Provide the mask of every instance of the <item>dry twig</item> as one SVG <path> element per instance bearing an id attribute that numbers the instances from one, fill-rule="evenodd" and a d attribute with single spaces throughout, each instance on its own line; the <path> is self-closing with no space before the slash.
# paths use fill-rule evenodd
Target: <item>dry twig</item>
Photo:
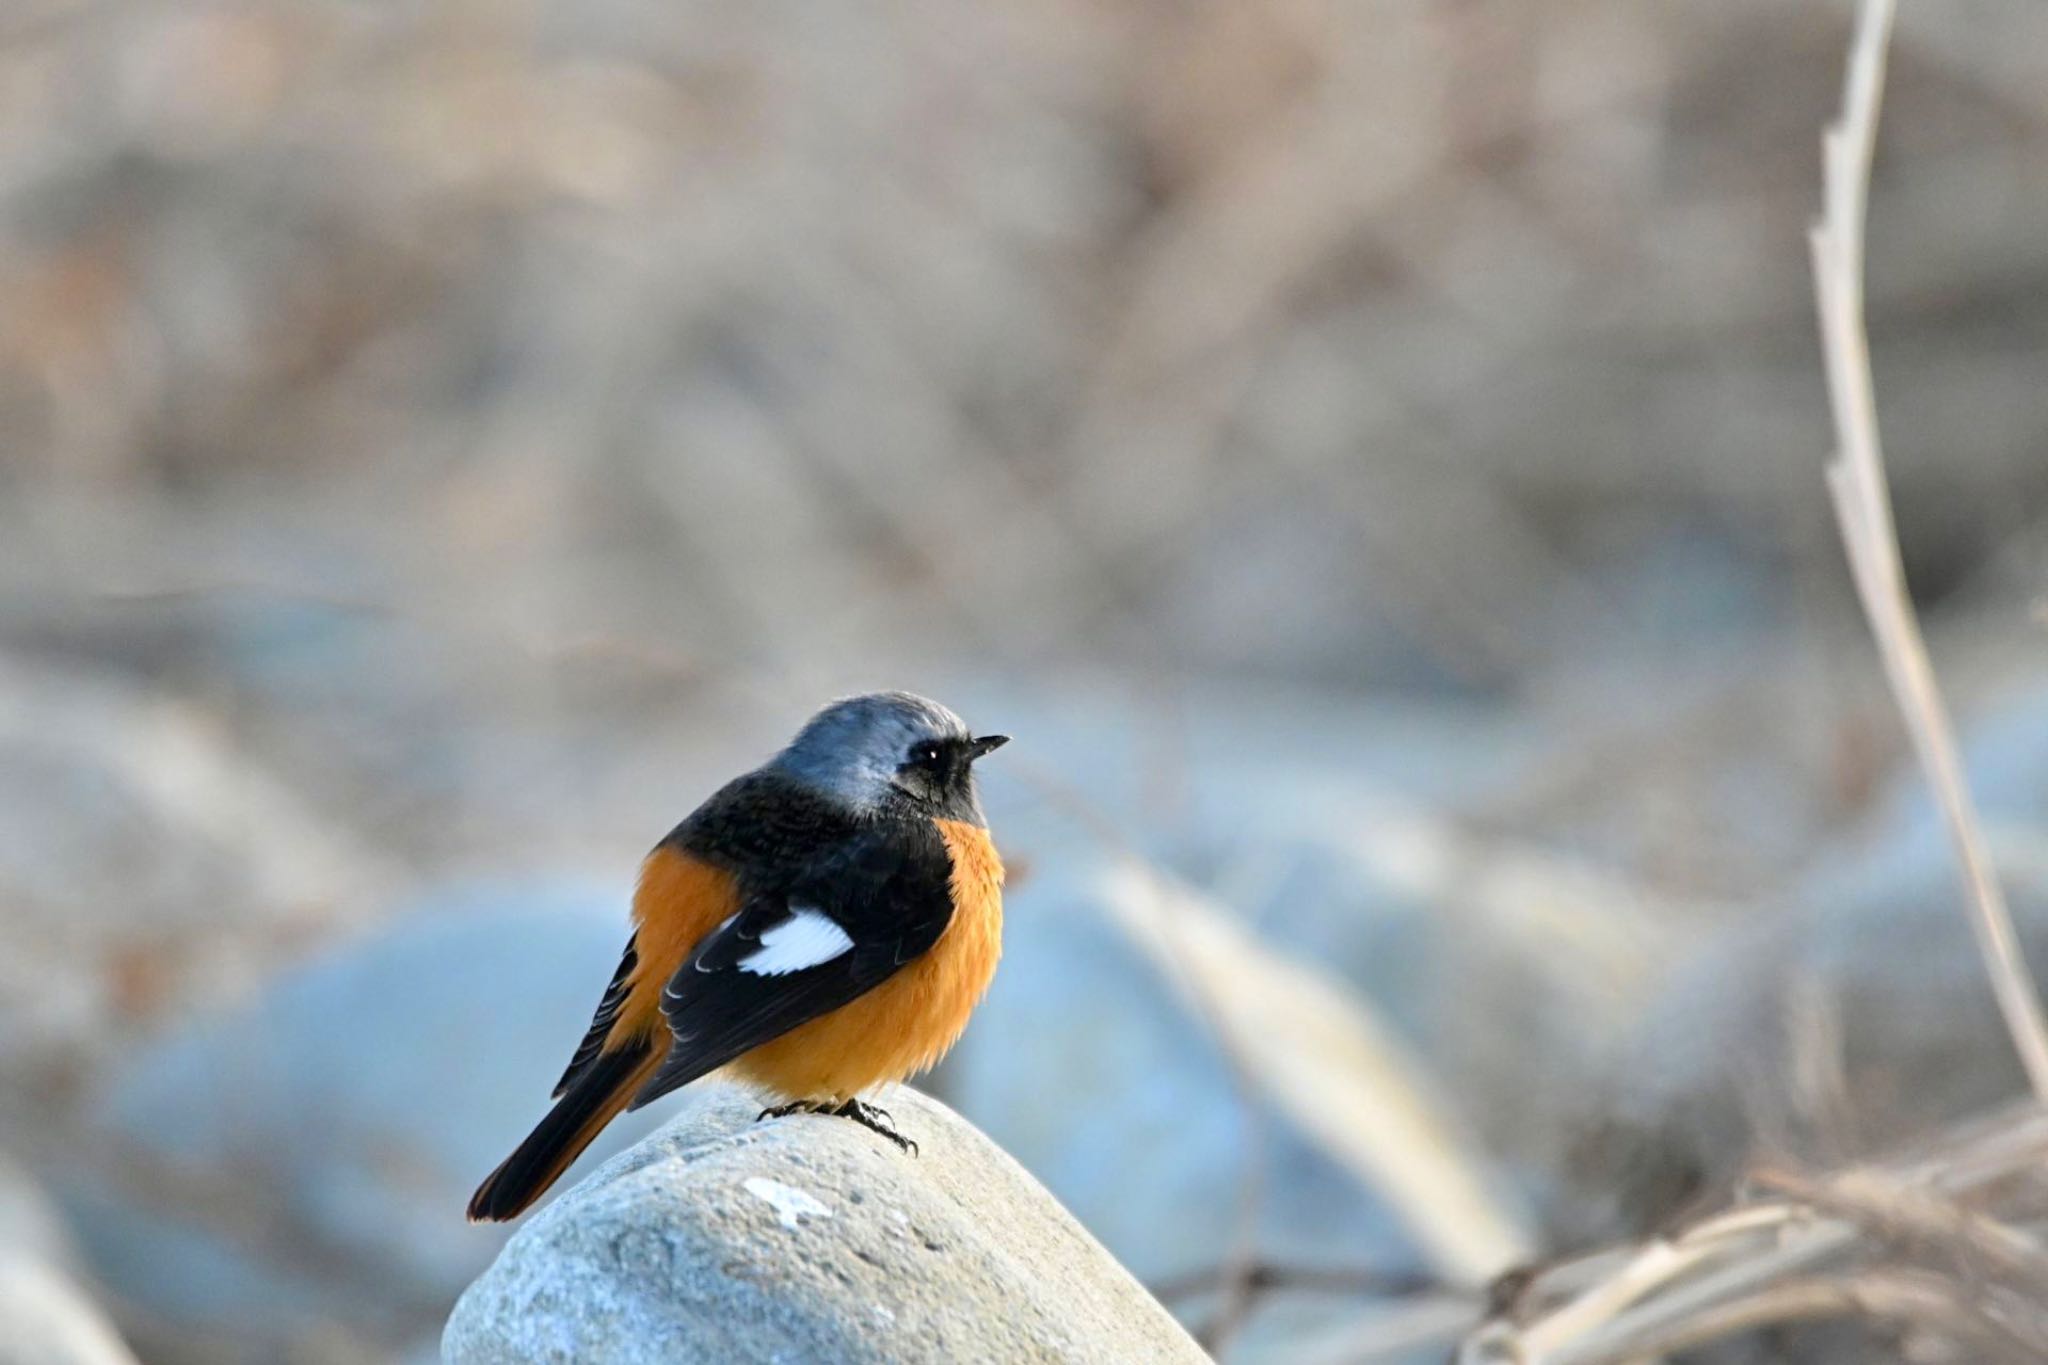
<path id="1" fill-rule="evenodd" d="M 1809 233 L 1827 378 L 1839 449 L 1826 474 L 1853 577 L 1917 755 L 1935 790 L 1962 866 L 1972 917 L 2001 1012 L 2037 1097 L 2048 1100 L 2048 1027 L 2034 981 L 2024 959 L 1961 765 L 1952 729 L 1905 582 L 1880 444 L 1864 316 L 1864 239 L 1869 179 L 1895 0 L 1868 0 L 1860 8 L 1841 118 L 1824 136 L 1825 212 Z"/>
<path id="2" fill-rule="evenodd" d="M 1420 1068 L 1368 1005 L 1329 973 L 1260 944 L 1219 907 L 1143 863 L 1130 863 L 1105 877 L 1106 898 L 1124 931 L 1217 1023 L 1221 1045 L 1238 1051 L 1246 1070 L 1299 1131 L 1388 1201 L 1447 1284 L 1474 1285 L 1528 1258 L 1532 1238 L 1485 1178 L 1485 1168 L 1456 1124 L 1435 1102 Z"/>
<path id="3" fill-rule="evenodd" d="M 2048 1327 L 2028 1305 L 2041 1296 L 2048 1257 L 2035 1239 L 1962 1200 L 2038 1163 L 2048 1142 L 2048 1114 L 2026 1110 L 2005 1129 L 1964 1134 L 1932 1157 L 1809 1183 L 1777 1180 L 1800 1197 L 1743 1206 L 1629 1252 L 1609 1252 L 1541 1272 L 1518 1301 L 1524 1309 L 1484 1324 L 1463 1343 L 1461 1361 L 1550 1365 L 1595 1365 L 1654 1357 L 1771 1323 L 1849 1315 L 1922 1327 L 1988 1353 L 2033 1360 L 2048 1347 Z M 1829 390 L 1840 447 L 1827 478 L 1859 594 L 1916 751 L 1934 786 L 1964 869 L 1973 921 L 2001 1010 L 2038 1098 L 2048 1098 L 2048 1027 L 1996 879 L 1903 573 L 1878 436 L 1863 307 L 1864 228 L 1870 172 L 1894 0 L 1866 0 L 1859 8 L 1841 119 L 1825 134 L 1825 212 L 1810 237 Z M 1932 1249 L 1946 1272 L 1883 1265 L 1876 1255 L 1903 1242 Z"/>
<path id="4" fill-rule="evenodd" d="M 1026 763 L 1016 770 L 1117 855 L 1100 882 L 1115 922 L 1207 1025 L 1243 1094 L 1268 1100 L 1299 1132 L 1390 1204 L 1445 1285 L 1471 1287 L 1530 1257 L 1533 1240 L 1516 1209 L 1499 1198 L 1472 1144 L 1430 1091 L 1422 1071 L 1368 1004 L 1327 972 L 1261 944 L 1211 899 L 1166 874 L 1123 839 L 1115 825 L 1071 787 Z M 1238 1297 L 1257 1250 L 1240 1237 L 1217 1288 Z"/>
<path id="5" fill-rule="evenodd" d="M 1947 1229 L 1943 1245 L 2039 1290 L 2024 1274 L 2042 1253 L 1981 1209 L 1961 1207 L 2013 1176 L 2034 1169 L 2048 1154 L 2048 1114 L 2031 1107 L 1953 1132 L 1932 1150 L 1802 1187 L 1811 1197 L 1741 1205 L 1634 1250 L 1607 1250 L 1542 1270 L 1521 1296 L 1520 1320 L 1495 1319 L 1468 1336 L 1459 1359 L 1467 1365 L 1592 1365 L 1633 1360 L 1772 1321 L 1852 1312 L 1953 1327 L 1953 1318 L 1931 1311 L 1879 1310 L 1873 1305 L 1905 1301 L 1847 1293 L 1840 1279 L 1810 1279 L 1825 1268 L 1850 1266 L 1910 1221 L 1916 1235 Z M 1968 1308 L 1976 1294 L 1950 1275 L 1950 1305 Z M 1911 1194 L 1873 1207 L 1872 1190 Z M 1881 1272 L 1860 1264 L 1858 1279 Z"/>
<path id="6" fill-rule="evenodd" d="M 1387 1271 L 1365 1268 L 1342 1268 L 1284 1264 L 1255 1260 L 1238 1273 L 1246 1289 L 1254 1293 L 1284 1291 L 1389 1298 L 1417 1297 L 1442 1293 L 1442 1285 L 1435 1277 L 1412 1271 Z M 1206 1269 L 1162 1280 L 1149 1286 L 1154 1296 L 1168 1305 L 1215 1292 L 1233 1276 L 1227 1267 L 1223 1270 Z"/>

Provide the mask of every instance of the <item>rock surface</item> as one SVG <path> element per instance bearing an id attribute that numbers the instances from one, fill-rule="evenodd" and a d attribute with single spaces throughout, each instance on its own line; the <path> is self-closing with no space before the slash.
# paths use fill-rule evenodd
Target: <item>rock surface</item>
<path id="1" fill-rule="evenodd" d="M 0 1158 L 0 1365 L 135 1365 L 133 1355 L 78 1279 L 75 1254 L 57 1211 L 28 1177 L 4 1158 Z"/>
<path id="2" fill-rule="evenodd" d="M 106 1318 L 81 1287 L 56 1266 L 0 1253 L 0 1322 L 6 1329 L 0 1336 L 0 1365 L 133 1365 L 136 1359 Z"/>
<path id="3" fill-rule="evenodd" d="M 448 1304 L 495 1256 L 505 1230 L 465 1224 L 460 1213 L 471 1189 L 545 1111 L 550 1087 L 583 1027 L 625 935 L 624 890 L 565 880 L 518 885 L 452 883 L 417 898 L 394 923 L 285 974 L 249 1006 L 202 1020 L 138 1052 L 107 1098 L 99 1122 L 137 1176 L 119 1187 L 97 1168 L 74 1172 L 59 1186 L 96 1274 L 126 1301 L 178 1327 L 248 1343 L 247 1361 L 271 1360 L 333 1335 L 337 1321 L 379 1353 L 444 1320 Z M 603 1135 L 574 1178 L 656 1126 L 656 1114 L 627 1115 Z M 223 1207 L 262 1214 L 224 1235 L 217 1214 Z"/>
<path id="4" fill-rule="evenodd" d="M 1213 1268 L 1241 1229 L 1240 1185 L 1251 1162 L 1262 1194 L 1257 1250 L 1277 1263 L 1413 1265 L 1415 1252 L 1384 1206 L 1278 1115 L 1249 1112 L 1214 1037 L 1118 927 L 1106 899 L 1114 893 L 1107 870 L 1100 865 L 1034 879 L 1008 898 L 1004 961 L 987 998 L 938 1081 L 949 1101 L 1039 1177 L 1135 1275 L 1152 1282 Z M 1132 1172 L 1131 1153 L 1144 1153 L 1142 1172 Z"/>
<path id="5" fill-rule="evenodd" d="M 683 1114 L 534 1216 L 458 1303 L 442 1341 L 446 1365 L 713 1360 L 729 1362 L 1203 1361 L 1197 1345 L 1051 1196 L 988 1139 L 934 1100 L 899 1087 L 881 1097 L 902 1131 L 921 1146 L 915 1158 L 842 1118 L 798 1116 L 756 1125 L 754 1098 L 734 1088 L 710 1085 Z"/>
<path id="6" fill-rule="evenodd" d="M 1635 1234 L 1658 1226 L 1694 1200 L 1732 1187 L 1760 1147 L 1781 1159 L 1834 1164 L 1913 1141 L 1939 1125 L 2007 1103 L 2025 1092 L 2025 1079 L 1994 1004 L 1949 851 L 1939 840 L 1909 838 L 1818 869 L 1777 907 L 1672 972 L 1665 991 L 1641 1019 L 1587 1111 L 1595 1120 L 1566 1172 L 1575 1217 L 1559 1230 L 1567 1241 Z M 1994 834 L 1991 848 L 2023 951 L 2038 978 L 2048 970 L 2048 841 L 2023 830 Z"/>

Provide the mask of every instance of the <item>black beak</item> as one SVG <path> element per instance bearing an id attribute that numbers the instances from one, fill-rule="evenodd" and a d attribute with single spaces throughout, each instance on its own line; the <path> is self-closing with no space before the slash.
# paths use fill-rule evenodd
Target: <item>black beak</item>
<path id="1" fill-rule="evenodd" d="M 970 761 L 976 760 L 1009 742 L 1009 737 L 1005 735 L 991 735 L 971 739 L 967 747 L 967 752 Z"/>

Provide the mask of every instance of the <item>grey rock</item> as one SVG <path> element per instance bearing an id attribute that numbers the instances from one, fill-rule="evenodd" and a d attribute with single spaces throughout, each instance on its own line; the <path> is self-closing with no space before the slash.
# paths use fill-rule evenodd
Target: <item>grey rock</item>
<path id="1" fill-rule="evenodd" d="M 1059 874 L 1033 877 L 1011 893 L 1002 970 L 955 1056 L 938 1078 L 940 1091 L 1053 1189 L 1125 1263 L 1149 1282 L 1212 1267 L 1243 1232 L 1239 1192 L 1251 1176 L 1260 1208 L 1256 1249 L 1274 1262 L 1421 1269 L 1417 1250 L 1378 1197 L 1299 1134 L 1289 1119 L 1234 1078 L 1205 1019 L 1125 936 L 1112 902 L 1130 883 L 1104 865 L 1073 857 Z M 1201 862 L 1185 859 L 1220 903 L 1237 908 L 1265 945 L 1344 976 L 1427 1070 L 1434 1097 L 1536 1195 L 1577 1119 L 1580 1087 L 1603 1072 L 1608 1041 L 1637 1016 L 1654 959 L 1648 927 L 1628 922 L 1641 903 L 1558 860 L 1485 846 L 1394 804 L 1321 791 L 1280 815 L 1244 810 Z M 1136 1178 L 1114 1155 L 1131 1150 L 1150 1154 Z M 1073 1095 L 1071 1105 L 1046 1106 L 1044 1094 Z"/>
<path id="2" fill-rule="evenodd" d="M 133 1365 L 135 1358 L 80 1281 L 75 1270 L 76 1255 L 56 1208 L 33 1182 L 4 1158 L 0 1158 L 0 1365 Z"/>
<path id="3" fill-rule="evenodd" d="M 914 1157 L 846 1120 L 805 1115 L 756 1125 L 757 1099 L 713 1083 L 678 1118 L 534 1216 L 458 1303 L 442 1341 L 446 1365 L 713 1360 L 724 1362 L 1203 1361 L 1201 1350 L 1050 1194 L 977 1130 L 930 1097 L 899 1087 L 882 1096 L 900 1129 L 921 1146 Z"/>
<path id="4" fill-rule="evenodd" d="M 134 1365 L 135 1357 L 82 1287 L 57 1266 L 41 1261 L 0 1253 L 0 1365 Z"/>
<path id="5" fill-rule="evenodd" d="M 1254 1178 L 1260 1193 L 1258 1249 L 1276 1262 L 1409 1265 L 1415 1253 L 1387 1210 L 1267 1106 L 1248 1107 L 1215 1040 L 1117 926 L 1106 902 L 1110 882 L 1084 865 L 1059 875 L 1035 877 L 1008 897 L 1004 959 L 991 991 L 937 1082 L 943 1094 L 1037 1176 L 1140 1278 L 1152 1282 L 1212 1268 L 1242 1232 L 1241 1183 Z"/>
<path id="6" fill-rule="evenodd" d="M 1077 857 L 1060 874 L 1035 874 L 1009 896 L 1004 962 L 986 1001 L 934 1085 L 1027 1167 L 1140 1279 L 1155 1285 L 1213 1272 L 1249 1233 L 1258 1257 L 1273 1264 L 1379 1268 L 1392 1273 L 1424 1270 L 1426 1259 L 1386 1202 L 1296 1129 L 1284 1112 L 1260 1095 L 1243 1093 L 1206 1022 L 1119 928 L 1108 900 L 1119 882 L 1105 865 Z M 1242 1365 L 1295 1360 L 1301 1337 L 1332 1326 L 1332 1314 L 1355 1310 L 1355 1302 L 1308 1295 L 1266 1297 L 1232 1345 L 1228 1358 Z M 1193 1295 L 1173 1303 L 1191 1324 L 1210 1319 L 1215 1300 Z"/>
<path id="7" fill-rule="evenodd" d="M 447 887 L 412 904 L 396 923 L 280 978 L 249 1007 L 207 1019 L 137 1054 L 98 1117 L 137 1179 L 115 1190 L 98 1171 L 83 1171 L 60 1187 L 95 1272 L 125 1298 L 159 1318 L 247 1343 L 259 1359 L 336 1323 L 386 1349 L 442 1318 L 457 1294 L 496 1254 L 505 1230 L 467 1225 L 461 1213 L 470 1190 L 546 1110 L 550 1088 L 584 1026 L 626 934 L 626 890 L 562 883 Z M 603 1135 L 588 1162 L 621 1150 L 659 1120 L 648 1114 L 628 1116 Z M 220 1202 L 230 1201 L 261 1236 L 223 1234 Z"/>
<path id="8" fill-rule="evenodd" d="M 57 1264 L 67 1268 L 76 1268 L 77 1256 L 61 1213 L 37 1183 L 9 1157 L 0 1154 L 0 1253 Z"/>
<path id="9" fill-rule="evenodd" d="M 1531 1172 L 1549 1168 L 1578 1104 L 1577 1094 L 1605 1062 L 1612 1039 L 1636 1016 L 1653 987 L 1660 958 L 1682 952 L 1699 914 L 1583 863 L 1528 843 L 1475 836 L 1426 809 L 1333 783 L 1298 784 L 1293 802 L 1275 798 L 1197 832 L 1193 843 L 1211 851 L 1201 873 L 1212 896 L 1237 910 L 1262 943 L 1340 974 L 1428 1068 L 1437 1092 L 1498 1156 Z"/>
<path id="10" fill-rule="evenodd" d="M 1907 839 L 1825 867 L 1792 891 L 1787 903 L 1676 970 L 1636 1028 L 1590 1111 L 1602 1117 L 1585 1135 L 1566 1176 L 1582 1197 L 1570 1235 L 1604 1236 L 1651 1227 L 1703 1193 L 1726 1189 L 1760 1146 L 1788 1158 L 1833 1164 L 1910 1140 L 1941 1124 L 2020 1097 L 2025 1080 L 1994 1003 L 1948 849 L 1936 840 Z M 2038 978 L 2048 969 L 2048 841 L 2009 831 L 1991 842 L 2023 948 Z"/>
<path id="11" fill-rule="evenodd" d="M 1973 799 L 1986 828 L 2037 829 L 2048 823 L 2048 689 L 2031 680 L 1997 697 L 1969 720 L 1960 744 Z M 1948 837 L 1944 815 L 1922 770 L 1909 760 L 1893 775 L 1870 840 L 1889 849 L 1905 845 L 1932 850 L 1946 850 Z"/>

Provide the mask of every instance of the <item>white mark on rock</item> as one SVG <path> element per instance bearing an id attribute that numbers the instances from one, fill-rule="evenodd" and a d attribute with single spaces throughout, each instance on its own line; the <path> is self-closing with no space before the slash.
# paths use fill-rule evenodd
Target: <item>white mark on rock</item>
<path id="1" fill-rule="evenodd" d="M 785 1228 L 796 1229 L 804 1217 L 833 1217 L 833 1211 L 808 1193 L 775 1180 L 762 1177 L 752 1177 L 743 1181 L 743 1189 L 775 1208 L 780 1222 Z"/>
<path id="2" fill-rule="evenodd" d="M 910 1218 L 904 1210 L 897 1208 L 891 1208 L 887 1211 L 889 1216 L 901 1225 L 908 1226 L 910 1222 Z"/>
<path id="3" fill-rule="evenodd" d="M 871 1305 L 872 1311 L 878 1321 L 885 1325 L 895 1324 L 896 1316 L 893 1311 L 881 1304 Z"/>

